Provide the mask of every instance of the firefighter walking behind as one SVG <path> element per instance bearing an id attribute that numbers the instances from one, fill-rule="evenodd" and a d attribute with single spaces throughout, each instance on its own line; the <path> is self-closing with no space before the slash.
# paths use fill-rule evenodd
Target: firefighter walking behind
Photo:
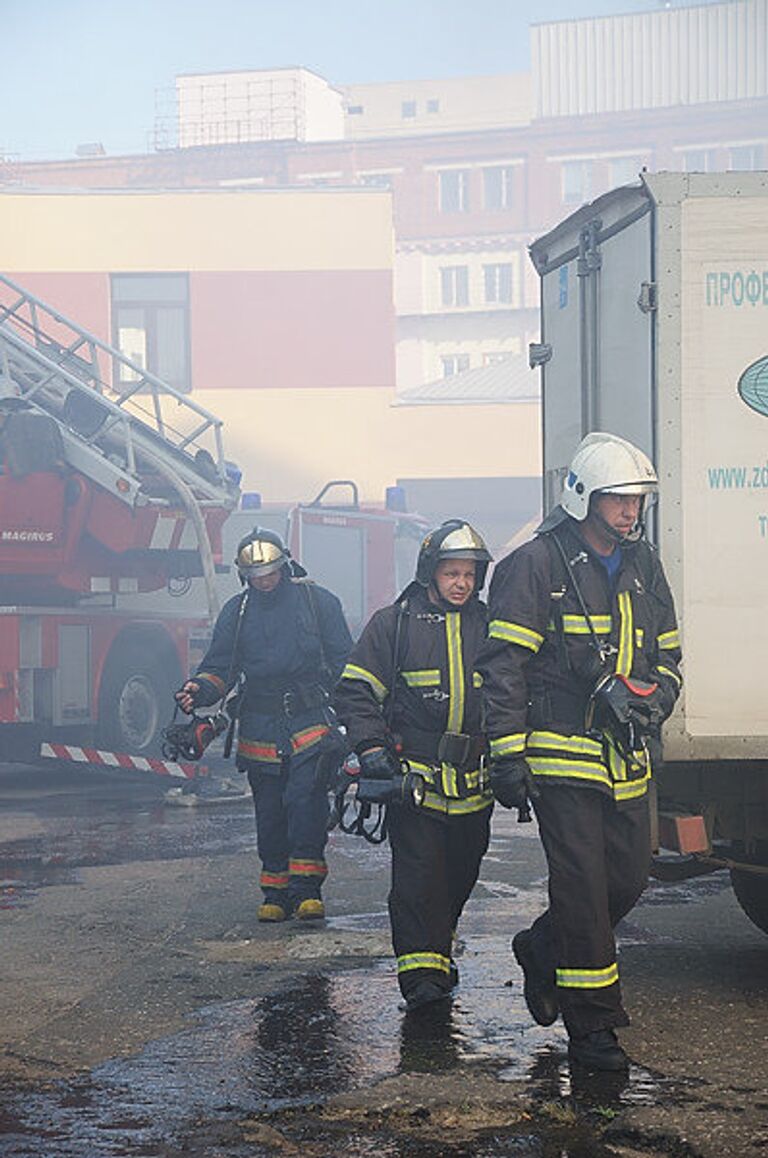
<path id="1" fill-rule="evenodd" d="M 280 537 L 270 531 L 257 528 L 237 545 L 236 566 L 245 591 L 226 602 L 215 625 L 210 646 L 196 673 L 176 695 L 183 711 L 217 703 L 239 679 L 243 681 L 236 760 L 238 769 L 247 773 L 255 805 L 257 844 L 262 866 L 260 882 L 264 900 L 258 911 L 259 921 L 280 922 L 293 915 L 302 920 L 325 917 L 321 889 L 328 871 L 324 857 L 329 809 L 327 787 L 322 767 L 324 751 L 334 739 L 334 724 L 328 694 L 341 673 L 352 642 L 338 597 L 307 579 L 305 571 L 292 560 Z"/>
<path id="2" fill-rule="evenodd" d="M 484 780 L 480 690 L 474 664 L 486 632 L 486 608 L 478 598 L 491 557 L 480 535 L 466 522 L 451 519 L 429 534 L 421 544 L 415 579 L 394 603 L 373 615 L 352 653 L 336 691 L 335 707 L 361 764 L 357 801 L 386 805 L 392 865 L 389 911 L 399 985 L 409 1012 L 448 997 L 459 976 L 451 955 L 457 921 L 476 881 L 488 843 L 492 797 Z"/>
<path id="3" fill-rule="evenodd" d="M 681 687 L 679 639 L 673 600 L 656 551 L 644 538 L 644 507 L 658 487 L 654 467 L 640 450 L 614 435 L 593 432 L 578 446 L 564 484 L 562 499 L 535 537 L 497 565 L 489 598 L 489 638 L 480 661 L 490 745 L 492 789 L 504 807 L 522 807 L 532 798 L 550 871 L 548 911 L 513 939 L 513 952 L 523 970 L 525 998 L 534 1021 L 549 1026 L 561 1012 L 569 1037 L 569 1061 L 592 1069 L 621 1071 L 629 1064 L 614 1030 L 629 1023 L 622 1001 L 613 929 L 639 898 L 647 882 L 651 856 L 647 792 L 662 723 L 672 711 Z"/>

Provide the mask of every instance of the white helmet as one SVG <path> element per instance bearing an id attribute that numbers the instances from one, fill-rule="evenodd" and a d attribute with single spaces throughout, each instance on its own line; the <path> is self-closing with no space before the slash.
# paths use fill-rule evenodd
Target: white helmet
<path id="1" fill-rule="evenodd" d="M 656 493 L 658 489 L 658 480 L 654 467 L 646 455 L 634 445 L 615 435 L 602 432 L 594 432 L 587 435 L 576 449 L 564 483 L 561 504 L 566 513 L 578 521 L 583 521 L 588 515 L 591 495 L 598 493 L 616 493 L 643 496 Z"/>

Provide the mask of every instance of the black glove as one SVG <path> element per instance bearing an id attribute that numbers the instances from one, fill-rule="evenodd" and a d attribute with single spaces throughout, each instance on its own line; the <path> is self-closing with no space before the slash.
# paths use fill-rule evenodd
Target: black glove
<path id="1" fill-rule="evenodd" d="M 400 772 L 400 764 L 395 753 L 389 747 L 379 747 L 358 752 L 360 771 L 357 790 L 357 799 L 361 802 L 384 804 L 389 802 L 396 794 Z"/>
<path id="2" fill-rule="evenodd" d="M 671 677 L 656 673 L 655 678 L 658 684 L 658 688 L 653 697 L 654 702 L 652 708 L 652 724 L 659 726 L 671 715 L 678 697 L 679 691 L 678 685 Z"/>
<path id="3" fill-rule="evenodd" d="M 352 751 L 345 734 L 337 727 L 333 725 L 318 743 L 318 757 L 315 774 L 317 783 L 322 784 L 330 791 L 335 791 L 339 784 L 340 778 L 342 783 L 349 778 L 344 774 L 340 775 L 341 768 Z"/>
<path id="4" fill-rule="evenodd" d="M 506 757 L 492 762 L 490 768 L 490 785 L 495 798 L 504 808 L 515 808 L 526 813 L 528 799 L 537 797 L 539 793 L 526 760 L 522 757 Z"/>

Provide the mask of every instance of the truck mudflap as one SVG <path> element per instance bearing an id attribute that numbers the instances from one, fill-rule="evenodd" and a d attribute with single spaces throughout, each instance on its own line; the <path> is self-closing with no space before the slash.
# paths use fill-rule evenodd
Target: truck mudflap
<path id="1" fill-rule="evenodd" d="M 208 776 L 209 768 L 205 765 L 188 762 L 174 762 L 151 757 L 146 757 L 58 743 L 42 742 L 39 753 L 41 758 L 52 759 L 96 766 L 143 771 L 179 779 L 194 780 Z"/>

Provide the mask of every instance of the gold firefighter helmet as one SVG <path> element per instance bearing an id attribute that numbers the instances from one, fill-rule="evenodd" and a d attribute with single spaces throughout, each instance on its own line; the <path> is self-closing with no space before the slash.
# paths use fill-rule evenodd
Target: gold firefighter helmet
<path id="1" fill-rule="evenodd" d="M 476 561 L 476 581 L 475 590 L 479 591 L 483 586 L 488 566 L 492 560 L 492 556 L 480 534 L 465 520 L 453 519 L 445 522 L 426 536 L 421 545 L 417 562 L 416 581 L 426 588 L 432 582 L 437 564 L 440 560 L 454 558 L 470 559 Z"/>
<path id="2" fill-rule="evenodd" d="M 242 582 L 246 582 L 251 578 L 266 576 L 289 564 L 290 554 L 280 538 L 276 533 L 263 528 L 255 527 L 251 533 L 242 539 L 238 545 L 235 560 L 238 572 Z"/>

